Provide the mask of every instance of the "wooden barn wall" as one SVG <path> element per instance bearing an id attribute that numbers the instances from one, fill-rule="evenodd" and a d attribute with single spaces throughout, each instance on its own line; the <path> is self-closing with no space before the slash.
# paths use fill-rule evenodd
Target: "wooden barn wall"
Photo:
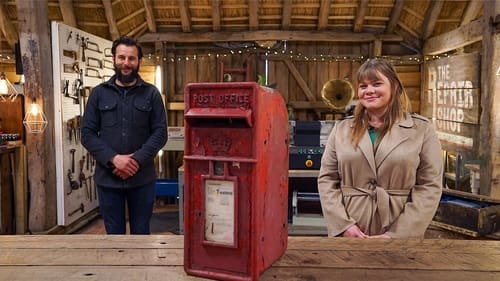
<path id="1" fill-rule="evenodd" d="M 344 79 L 352 83 L 355 92 L 357 88 L 356 81 L 356 74 L 362 62 L 368 58 L 372 47 L 371 44 L 327 43 L 309 43 L 293 42 L 287 44 L 286 49 L 256 52 L 252 50 L 204 49 L 196 48 L 166 49 L 163 62 L 164 92 L 166 96 L 166 102 L 169 126 L 184 126 L 183 97 L 185 87 L 188 83 L 211 82 L 218 82 L 222 80 L 220 71 L 222 63 L 227 68 L 244 68 L 245 64 L 250 64 L 250 80 L 256 82 L 259 75 L 265 76 L 265 67 L 267 59 L 268 71 L 268 85 L 274 85 L 282 95 L 287 105 L 293 107 L 294 120 L 320 120 L 334 116 L 339 117 L 343 113 L 331 109 L 322 102 L 321 95 L 321 89 L 326 82 L 332 79 Z M 421 72 L 419 64 L 396 63 L 395 66 L 412 101 L 413 111 L 420 113 Z M 166 177 L 177 177 L 177 167 L 182 166 L 182 153 L 174 152 L 168 152 L 165 158 Z M 245 75 L 232 74 L 233 81 L 245 81 Z M 309 98 L 307 92 L 313 95 Z"/>

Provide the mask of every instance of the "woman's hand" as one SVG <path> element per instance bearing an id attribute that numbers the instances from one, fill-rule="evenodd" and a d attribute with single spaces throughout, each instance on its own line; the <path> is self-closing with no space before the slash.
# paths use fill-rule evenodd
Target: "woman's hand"
<path id="1" fill-rule="evenodd" d="M 362 238 L 368 238 L 369 236 L 362 232 L 358 226 L 356 225 L 354 225 L 350 227 L 345 231 L 342 234 L 343 237 Z"/>

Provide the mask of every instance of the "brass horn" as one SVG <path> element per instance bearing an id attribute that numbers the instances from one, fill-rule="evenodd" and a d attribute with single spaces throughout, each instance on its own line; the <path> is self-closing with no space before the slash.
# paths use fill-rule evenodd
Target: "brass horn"
<path id="1" fill-rule="evenodd" d="M 350 82 L 346 80 L 338 79 L 333 79 L 326 82 L 323 86 L 321 92 L 321 96 L 324 102 L 333 109 L 340 110 L 340 109 L 344 110 L 345 108 L 351 101 L 354 97 L 354 91 L 352 86 Z"/>

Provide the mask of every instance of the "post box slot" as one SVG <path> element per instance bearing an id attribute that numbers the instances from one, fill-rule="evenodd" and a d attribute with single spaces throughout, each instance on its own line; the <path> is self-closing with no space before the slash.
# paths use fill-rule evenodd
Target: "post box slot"
<path id="1" fill-rule="evenodd" d="M 248 128 L 253 126 L 252 117 L 252 110 L 248 109 L 232 108 L 193 108 L 188 111 L 185 115 L 187 121 L 191 126 L 202 127 L 217 127 Z"/>

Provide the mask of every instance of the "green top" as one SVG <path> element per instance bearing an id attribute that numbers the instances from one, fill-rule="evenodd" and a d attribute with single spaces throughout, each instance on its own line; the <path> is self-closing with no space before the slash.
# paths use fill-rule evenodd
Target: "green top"
<path id="1" fill-rule="evenodd" d="M 375 144 L 377 140 L 378 134 L 375 128 L 371 127 L 369 127 L 368 130 L 369 135 L 373 145 L 375 145 Z"/>

